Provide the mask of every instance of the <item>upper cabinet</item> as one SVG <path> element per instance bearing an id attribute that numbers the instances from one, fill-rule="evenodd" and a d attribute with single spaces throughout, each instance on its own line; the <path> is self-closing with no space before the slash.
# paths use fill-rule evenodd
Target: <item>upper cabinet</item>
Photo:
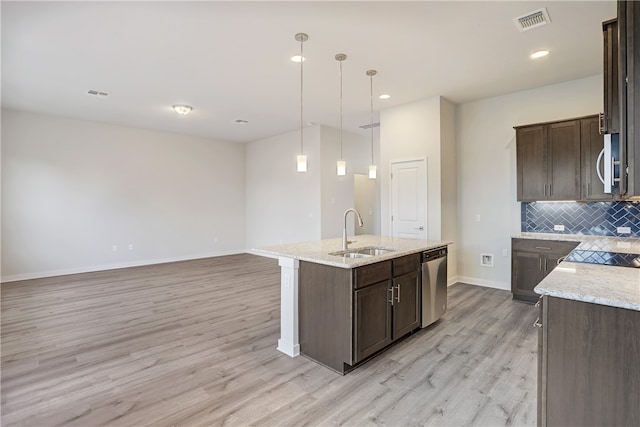
<path id="1" fill-rule="evenodd" d="M 581 196 L 581 124 L 580 119 L 538 124 L 516 127 L 517 161 L 517 193 L 518 201 L 558 200 L 579 200 Z M 596 121 L 598 116 L 592 116 Z"/>
<path id="2" fill-rule="evenodd" d="M 526 202 L 556 200 L 597 201 L 611 201 L 619 199 L 618 195 L 604 194 L 604 186 L 600 178 L 603 170 L 602 159 L 600 155 L 603 150 L 604 136 L 600 132 L 602 123 L 599 114 L 567 120 L 529 125 L 516 127 L 517 167 L 517 200 Z"/>
<path id="3" fill-rule="evenodd" d="M 604 112 L 601 117 L 600 132 L 605 133 L 620 133 L 620 122 L 619 71 L 618 27 L 617 18 L 603 22 L 603 38 L 604 52 L 603 59 L 604 67 L 603 71 L 604 79 Z"/>
<path id="4" fill-rule="evenodd" d="M 615 73 L 613 64 L 609 67 L 607 63 L 609 54 L 607 50 L 607 39 L 613 47 L 615 43 L 615 25 L 611 24 L 611 30 L 607 29 L 607 21 L 602 25 L 605 33 L 605 80 L 605 103 L 605 110 L 610 107 L 615 109 L 615 100 L 617 95 L 620 117 L 618 122 L 611 116 L 612 122 L 610 131 L 605 129 L 606 133 L 615 133 L 618 124 L 620 147 L 620 161 L 622 165 L 622 171 L 620 185 L 620 193 L 623 198 L 640 197 L 640 45 L 640 2 L 619 0 L 618 5 L 617 30 L 618 49 L 617 62 L 619 72 Z M 613 48 L 610 54 L 615 55 Z"/>

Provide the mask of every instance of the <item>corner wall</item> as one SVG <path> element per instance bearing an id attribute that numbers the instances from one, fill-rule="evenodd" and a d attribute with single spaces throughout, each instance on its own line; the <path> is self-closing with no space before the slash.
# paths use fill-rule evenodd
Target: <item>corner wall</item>
<path id="1" fill-rule="evenodd" d="M 602 75 L 567 82 L 463 104 L 457 105 L 458 205 L 458 228 L 459 250 L 458 265 L 460 280 L 469 283 L 510 290 L 511 248 L 510 238 L 520 232 L 521 213 L 520 204 L 516 200 L 516 154 L 514 126 L 594 114 L 602 111 L 603 96 Z M 494 268 L 480 266 L 480 253 L 494 254 Z"/>
<path id="2" fill-rule="evenodd" d="M 244 145 L 175 134 L 137 129 L 46 115 L 2 109 L 2 280 L 7 281 L 213 256 L 244 251 Z"/>

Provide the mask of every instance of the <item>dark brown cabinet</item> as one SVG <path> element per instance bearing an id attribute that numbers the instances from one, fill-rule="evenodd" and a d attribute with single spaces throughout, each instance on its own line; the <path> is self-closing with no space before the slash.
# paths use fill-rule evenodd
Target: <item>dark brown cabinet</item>
<path id="1" fill-rule="evenodd" d="M 598 128 L 601 133 L 620 133 L 620 108 L 619 85 L 619 62 L 618 39 L 618 18 L 603 22 L 603 40 L 604 50 L 603 59 L 604 67 L 603 71 L 604 77 L 604 110 Z"/>
<path id="2" fill-rule="evenodd" d="M 578 244 L 577 242 L 568 242 L 545 240 L 512 238 L 512 266 L 511 289 L 514 299 L 529 302 L 535 302 L 539 296 L 534 292 L 534 288 L 555 268 L 559 260 L 571 252 Z"/>
<path id="3" fill-rule="evenodd" d="M 416 253 L 351 269 L 353 270 L 308 262 L 300 262 L 299 275 L 299 333 L 301 353 L 327 367 L 343 374 L 358 364 L 419 327 L 420 317 L 420 273 L 421 263 L 420 254 Z"/>
<path id="4" fill-rule="evenodd" d="M 620 200 L 619 196 L 604 193 L 604 184 L 599 180 L 596 163 L 604 145 L 604 136 L 601 132 L 601 118 L 598 114 L 568 120 L 522 126 L 516 127 L 517 161 L 517 201 L 569 200 L 584 201 L 607 201 Z"/>
<path id="5" fill-rule="evenodd" d="M 517 163 L 517 201 L 560 200 L 579 200 L 581 196 L 581 167 L 580 160 L 581 138 L 581 128 L 579 119 L 566 121 L 554 122 L 516 127 Z"/>
<path id="6" fill-rule="evenodd" d="M 536 322 L 539 327 L 538 376 L 538 426 L 640 426 L 640 364 L 638 360 L 640 353 L 640 311 L 626 309 L 553 297 L 544 296 L 540 309 L 540 316 Z"/>
<path id="7" fill-rule="evenodd" d="M 356 364 L 375 353 L 389 344 L 414 330 L 419 326 L 420 318 L 420 300 L 419 296 L 420 284 L 420 254 L 414 254 L 394 259 L 391 263 L 393 280 L 381 282 L 355 291 L 355 314 L 354 333 L 355 360 Z M 354 276 L 361 276 L 371 269 L 380 269 L 377 263 L 355 269 Z"/>
<path id="8" fill-rule="evenodd" d="M 517 197 L 519 201 L 529 201 L 542 200 L 546 199 L 547 195 L 548 176 L 547 171 L 547 133 L 544 125 L 536 125 L 516 128 L 517 158 Z"/>
<path id="9" fill-rule="evenodd" d="M 620 184 L 620 192 L 623 198 L 640 197 L 640 2 L 618 0 L 617 33 L 618 46 L 618 71 L 617 75 L 610 74 L 611 81 L 605 81 L 605 105 L 610 97 L 615 94 L 615 78 L 617 77 L 620 117 L 619 129 L 620 143 L 620 160 L 622 164 L 623 175 Z"/>

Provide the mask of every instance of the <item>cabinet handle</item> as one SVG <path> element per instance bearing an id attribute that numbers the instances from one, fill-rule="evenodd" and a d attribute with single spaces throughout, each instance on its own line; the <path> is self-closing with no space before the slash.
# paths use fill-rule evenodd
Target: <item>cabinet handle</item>
<path id="1" fill-rule="evenodd" d="M 394 288 L 392 285 L 392 287 L 387 289 L 388 292 L 391 292 L 391 299 L 387 301 L 390 302 L 393 307 L 394 303 Z"/>
<path id="2" fill-rule="evenodd" d="M 550 247 L 546 247 L 536 246 L 535 249 L 544 250 L 551 250 L 551 248 Z"/>
<path id="3" fill-rule="evenodd" d="M 396 300 L 399 304 L 400 302 L 400 284 L 399 284 L 395 287 L 397 288 L 397 293 Z"/>
<path id="4" fill-rule="evenodd" d="M 600 134 L 604 133 L 605 129 L 604 128 L 604 113 L 600 113 L 598 116 L 598 120 L 599 134 Z"/>
<path id="5" fill-rule="evenodd" d="M 563 257 L 558 258 L 558 261 L 557 259 L 556 265 L 558 265 L 565 260 L 566 256 L 561 256 Z"/>
<path id="6" fill-rule="evenodd" d="M 548 269 L 547 262 L 547 258 L 545 258 L 544 261 L 544 271 L 547 271 Z"/>
<path id="7" fill-rule="evenodd" d="M 539 270 L 542 271 L 542 259 L 540 256 L 539 261 Z"/>
<path id="8" fill-rule="evenodd" d="M 532 326 L 535 327 L 542 328 L 543 326 L 544 325 L 540 322 L 540 318 L 537 318 L 534 322 Z"/>
<path id="9" fill-rule="evenodd" d="M 547 184 L 544 184 L 544 195 L 546 198 L 547 192 Z"/>
<path id="10" fill-rule="evenodd" d="M 534 306 L 534 307 L 539 308 L 543 298 L 542 294 L 538 299 Z"/>
<path id="11" fill-rule="evenodd" d="M 552 184 L 549 184 L 549 197 L 553 196 L 552 195 Z"/>

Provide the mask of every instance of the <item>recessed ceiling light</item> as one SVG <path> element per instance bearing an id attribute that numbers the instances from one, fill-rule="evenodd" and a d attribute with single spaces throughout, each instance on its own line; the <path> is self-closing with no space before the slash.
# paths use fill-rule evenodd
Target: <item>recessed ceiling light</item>
<path id="1" fill-rule="evenodd" d="M 172 106 L 172 107 L 178 114 L 182 115 L 186 115 L 190 113 L 193 109 L 193 107 L 188 105 L 181 104 L 177 104 Z"/>
<path id="2" fill-rule="evenodd" d="M 383 94 L 379 96 L 379 99 L 385 100 L 390 98 L 390 95 L 388 94 Z"/>
<path id="3" fill-rule="evenodd" d="M 530 56 L 531 58 L 532 59 L 538 59 L 546 56 L 549 55 L 549 51 L 547 50 L 541 50 L 533 52 Z"/>
<path id="4" fill-rule="evenodd" d="M 298 63 L 306 61 L 306 58 L 302 57 L 299 55 L 295 55 L 290 58 L 292 62 L 294 62 Z"/>

